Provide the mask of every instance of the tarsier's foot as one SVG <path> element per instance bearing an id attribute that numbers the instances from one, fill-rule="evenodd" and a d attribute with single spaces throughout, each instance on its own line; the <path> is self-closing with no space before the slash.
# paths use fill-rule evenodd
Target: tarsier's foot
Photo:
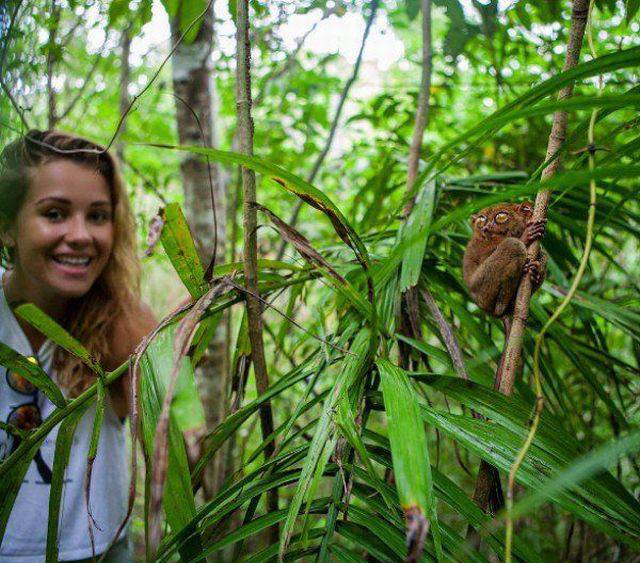
<path id="1" fill-rule="evenodd" d="M 521 238 L 525 245 L 528 246 L 535 241 L 539 240 L 543 237 L 545 233 L 547 220 L 543 219 L 541 220 L 533 221 L 529 222 L 526 226 L 523 234 Z"/>
<path id="2" fill-rule="evenodd" d="M 538 286 L 542 283 L 543 279 L 541 269 L 541 264 L 539 260 L 535 260 L 527 259 L 527 260 L 523 268 L 524 272 L 529 275 L 531 281 L 534 286 Z"/>

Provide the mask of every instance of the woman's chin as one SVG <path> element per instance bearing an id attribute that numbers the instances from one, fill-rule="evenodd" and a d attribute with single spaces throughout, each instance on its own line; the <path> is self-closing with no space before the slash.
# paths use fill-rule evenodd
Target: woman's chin
<path id="1" fill-rule="evenodd" d="M 52 281 L 49 286 L 50 294 L 64 300 L 81 298 L 87 294 L 91 288 L 95 280 L 94 279 L 58 279 Z"/>

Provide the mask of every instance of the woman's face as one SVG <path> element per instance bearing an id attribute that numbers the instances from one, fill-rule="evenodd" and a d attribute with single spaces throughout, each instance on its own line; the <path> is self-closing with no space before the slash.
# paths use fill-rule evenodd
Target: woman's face
<path id="1" fill-rule="evenodd" d="M 109 186 L 103 176 L 91 167 L 60 159 L 43 164 L 33 171 L 27 195 L 10 232 L 15 250 L 14 274 L 21 284 L 24 297 L 36 302 L 58 297 L 64 299 L 81 297 L 86 294 L 104 269 L 112 250 L 114 235 L 113 211 Z"/>

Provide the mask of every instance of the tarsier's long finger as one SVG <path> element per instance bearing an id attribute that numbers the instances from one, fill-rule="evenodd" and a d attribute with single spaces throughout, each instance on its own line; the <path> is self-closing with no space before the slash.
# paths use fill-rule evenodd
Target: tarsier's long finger
<path id="1" fill-rule="evenodd" d="M 537 260 L 530 260 L 525 263 L 523 268 L 524 272 L 529 276 L 531 280 L 534 285 L 538 285 L 541 281 L 541 263 Z"/>
<path id="2" fill-rule="evenodd" d="M 541 219 L 543 220 L 533 221 L 527 224 L 525 228 L 524 237 L 524 241 L 526 245 L 528 245 L 535 241 L 540 239 L 544 236 L 546 228 L 546 219 Z"/>

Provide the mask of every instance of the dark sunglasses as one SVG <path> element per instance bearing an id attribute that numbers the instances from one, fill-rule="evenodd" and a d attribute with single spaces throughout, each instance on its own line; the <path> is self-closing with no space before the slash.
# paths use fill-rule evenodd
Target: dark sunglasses
<path id="1" fill-rule="evenodd" d="M 8 415 L 6 423 L 21 431 L 30 431 L 39 426 L 42 422 L 42 418 L 40 408 L 38 404 L 38 388 L 32 383 L 21 375 L 6 368 L 5 373 L 6 381 L 9 387 L 19 394 L 31 397 L 31 401 L 15 406 Z M 39 449 L 34 458 L 38 470 L 43 482 L 47 484 L 51 484 L 51 470 L 42 457 Z M 14 434 L 9 454 L 13 453 L 19 445 L 22 440 Z M 39 365 L 38 359 L 29 356 L 27 359 L 32 362 Z"/>

